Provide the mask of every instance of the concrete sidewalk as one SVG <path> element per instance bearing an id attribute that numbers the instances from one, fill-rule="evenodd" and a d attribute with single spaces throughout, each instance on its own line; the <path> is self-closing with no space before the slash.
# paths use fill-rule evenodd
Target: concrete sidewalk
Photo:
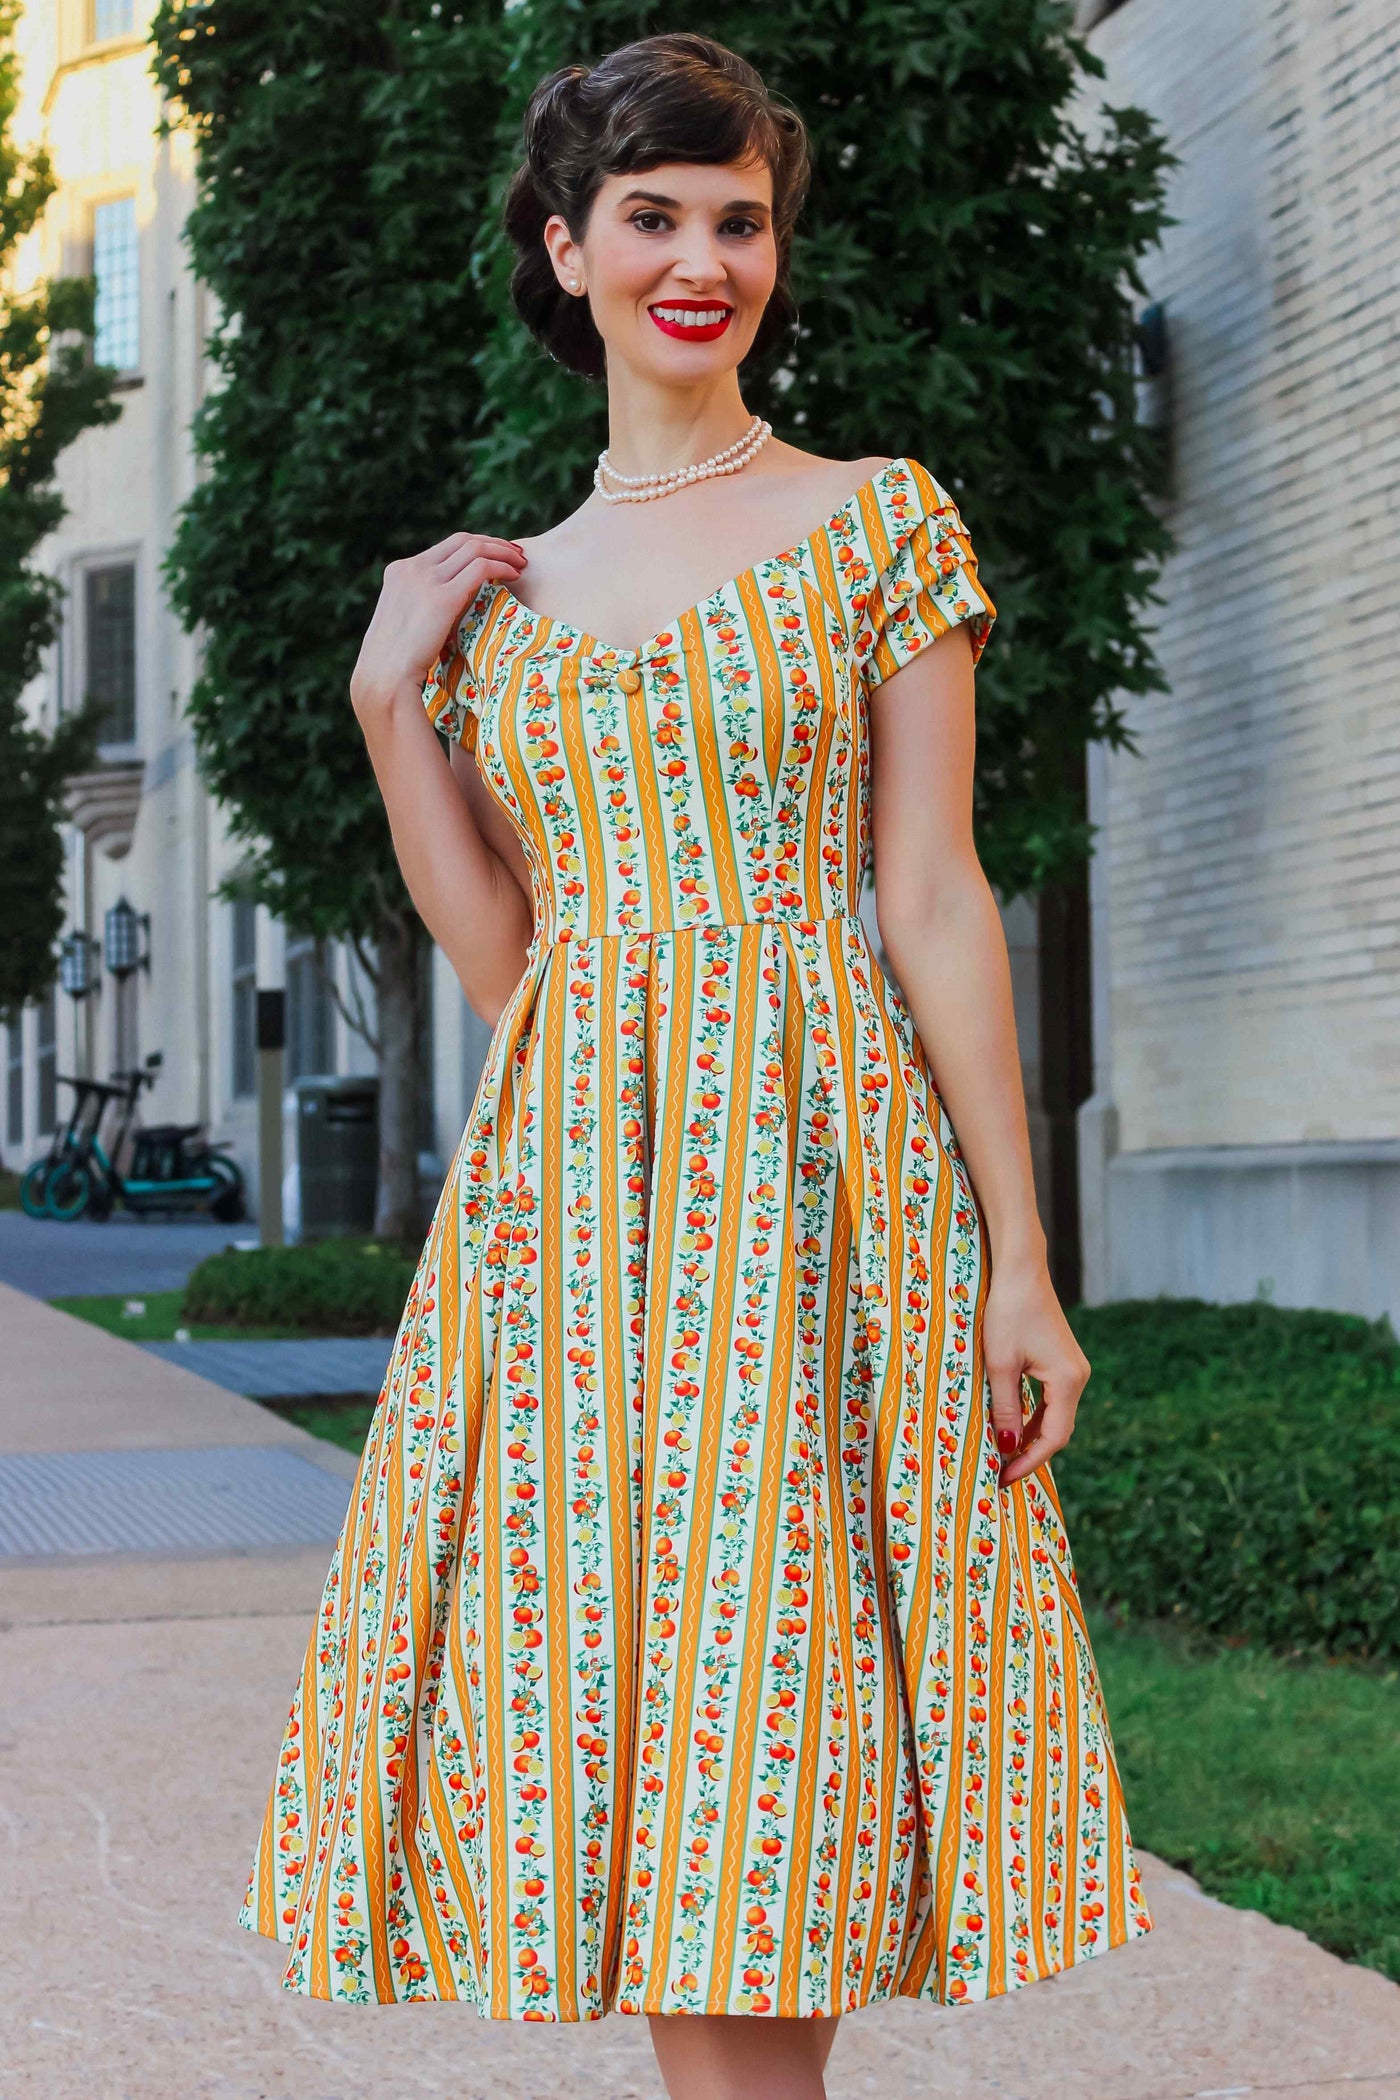
<path id="1" fill-rule="evenodd" d="M 234 1922 L 294 1679 L 329 1558 L 329 1543 L 241 1550 L 38 1555 L 0 1563 L 0 1798 L 8 1860 L 0 1896 L 0 2100 L 365 2100 L 381 2091 L 412 2100 L 661 2100 L 645 2022 L 616 2016 L 587 2026 L 543 2029 L 484 2022 L 466 2005 L 355 2008 L 311 2003 L 280 1990 L 282 1951 Z M 1146 1885 L 1159 1930 L 1081 1970 L 987 2005 L 948 2013 L 900 2001 L 843 2019 L 827 2075 L 834 2100 L 1182 2100 L 1250 2093 L 1300 2100 L 1400 2100 L 1400 1988 L 1330 1957 L 1297 1934 L 1209 1901 L 1187 1878 L 1148 1860 Z M 273 1451 L 346 1483 L 355 1461 L 261 1409 L 141 1349 L 0 1286 L 0 1455 Z"/>

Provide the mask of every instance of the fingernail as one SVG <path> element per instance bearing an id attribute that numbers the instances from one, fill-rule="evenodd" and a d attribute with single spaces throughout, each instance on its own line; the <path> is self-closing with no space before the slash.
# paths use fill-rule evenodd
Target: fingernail
<path id="1" fill-rule="evenodd" d="M 1008 1428 L 997 1431 L 997 1440 L 999 1448 L 1004 1454 L 1011 1454 L 1017 1450 L 1019 1443 L 1019 1438 L 1013 1430 Z"/>

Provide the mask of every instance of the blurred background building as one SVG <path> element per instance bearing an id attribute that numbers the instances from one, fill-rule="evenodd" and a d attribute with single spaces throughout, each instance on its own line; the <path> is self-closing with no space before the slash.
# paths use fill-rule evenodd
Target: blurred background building
<path id="1" fill-rule="evenodd" d="M 1107 68 L 1106 99 L 1148 108 L 1181 158 L 1168 198 L 1177 219 L 1149 270 L 1164 319 L 1165 367 L 1146 387 L 1172 446 L 1168 516 L 1179 545 L 1162 581 L 1156 648 L 1172 689 L 1131 708 L 1141 756 L 1091 754 L 1091 815 L 1102 828 L 1092 876 L 1092 1096 L 1079 1113 L 1085 1294 L 1098 1300 L 1162 1292 L 1400 1314 L 1400 448 L 1394 347 L 1400 320 L 1400 14 L 1391 0 L 1097 0 L 1080 17 Z"/>
<path id="2" fill-rule="evenodd" d="M 165 1058 L 146 1119 L 209 1122 L 212 1136 L 231 1137 L 257 1205 L 255 986 L 287 990 L 287 1160 L 296 1160 L 293 1085 L 303 1074 L 372 1072 L 374 1055 L 341 1010 L 374 1012 L 372 992 L 345 946 L 300 939 L 253 905 L 212 900 L 211 888 L 238 867 L 239 850 L 200 779 L 183 708 L 197 669 L 196 639 L 183 633 L 162 591 L 160 565 L 179 507 L 196 479 L 189 423 L 212 376 L 204 352 L 213 301 L 191 273 L 180 231 L 194 198 L 189 136 L 154 137 L 162 106 L 144 43 L 151 0 L 33 0 L 19 26 L 23 98 L 15 129 L 20 142 L 46 142 L 60 187 L 18 261 L 17 290 L 36 278 L 87 270 L 97 275 L 98 358 L 120 368 L 121 419 L 85 433 L 59 459 L 59 479 L 69 514 L 44 546 L 44 563 L 67 587 L 64 632 L 30 698 L 32 716 L 47 723 L 93 690 L 106 701 L 108 728 L 97 768 L 70 784 L 68 924 L 102 942 L 107 911 L 121 899 L 149 917 L 148 963 L 120 981 L 102 969 L 97 993 L 76 1001 L 57 988 L 6 1030 L 5 1160 L 21 1167 L 45 1145 L 58 1111 L 56 1070 L 102 1077 L 161 1048 Z M 434 950 L 432 1085 L 424 1101 L 420 1162 L 431 1201 L 463 1125 L 489 1033 L 467 1009 L 454 973 Z M 360 736 L 346 695 L 346 735 Z M 295 1224 L 295 1168 L 286 1193 Z"/>
<path id="3" fill-rule="evenodd" d="M 1091 753 L 1089 794 L 1100 846 L 1084 895 L 1017 903 L 1007 914 L 1038 1179 L 1062 1293 L 1094 1300 L 1166 1293 L 1400 1313 L 1400 729 L 1393 665 L 1400 595 L 1400 411 L 1388 364 L 1400 300 L 1400 240 L 1393 203 L 1400 164 L 1400 21 L 1391 0 L 1080 0 L 1078 19 L 1109 72 L 1085 94 L 1150 109 L 1180 156 L 1169 201 L 1178 219 L 1153 262 L 1142 401 L 1170 447 L 1168 513 L 1179 547 L 1163 578 L 1156 647 L 1172 689 L 1131 706 L 1140 756 Z M 23 20 L 21 138 L 47 141 L 61 186 L 22 259 L 20 280 L 88 268 L 98 276 L 99 356 L 122 369 L 122 418 L 82 436 L 59 463 L 69 514 L 44 556 L 68 589 L 64 632 L 31 696 L 35 717 L 50 721 L 90 689 L 105 697 L 110 729 L 97 769 L 71 784 L 69 924 L 101 939 L 106 911 L 122 898 L 149 917 L 148 965 L 79 1002 L 56 990 L 8 1030 L 5 1153 L 11 1166 L 33 1157 L 55 1122 L 55 1070 L 104 1074 L 160 1047 L 165 1059 L 151 1117 L 204 1121 L 235 1144 L 256 1201 L 254 988 L 286 984 L 287 1076 L 372 1070 L 372 1054 L 341 1011 L 372 1000 L 346 953 L 292 938 L 263 911 L 209 897 L 239 856 L 199 778 L 183 710 L 197 662 L 160 589 L 160 559 L 195 473 L 188 426 L 207 384 L 208 299 L 189 271 L 180 231 L 193 199 L 189 140 L 154 137 L 161 106 L 143 47 L 149 0 L 34 0 Z M 488 1039 L 441 955 L 434 955 L 432 1079 L 421 1126 L 425 1186 L 434 1189 L 461 1132 Z"/>

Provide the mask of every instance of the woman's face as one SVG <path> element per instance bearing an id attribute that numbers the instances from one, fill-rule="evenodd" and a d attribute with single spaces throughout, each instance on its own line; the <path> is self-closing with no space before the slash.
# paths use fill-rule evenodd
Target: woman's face
<path id="1" fill-rule="evenodd" d="M 561 283 L 568 291 L 571 278 L 582 282 L 611 366 L 622 363 L 662 383 L 690 383 L 739 365 L 752 343 L 777 278 L 777 252 L 772 220 L 772 177 L 764 160 L 719 164 L 666 163 L 644 171 L 606 177 L 595 198 L 583 241 L 575 244 L 562 217 L 555 215 L 545 224 L 544 237 Z"/>

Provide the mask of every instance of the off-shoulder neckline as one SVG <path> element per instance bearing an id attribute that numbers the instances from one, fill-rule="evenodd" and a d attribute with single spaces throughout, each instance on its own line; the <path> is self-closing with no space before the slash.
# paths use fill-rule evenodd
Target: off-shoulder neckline
<path id="1" fill-rule="evenodd" d="M 832 531 L 875 484 L 898 470 L 912 471 L 915 463 L 908 455 L 900 455 L 867 476 L 826 519 L 820 522 L 794 544 L 763 557 L 721 582 L 710 592 L 668 620 L 636 646 L 611 643 L 563 617 L 550 614 L 524 604 L 504 581 L 492 583 L 486 605 L 499 595 L 516 614 L 536 622 L 547 631 L 564 635 L 580 645 L 588 645 L 582 652 L 590 656 L 639 660 L 656 651 L 665 637 L 679 631 L 685 620 L 774 562 L 798 559 L 822 533 Z"/>

